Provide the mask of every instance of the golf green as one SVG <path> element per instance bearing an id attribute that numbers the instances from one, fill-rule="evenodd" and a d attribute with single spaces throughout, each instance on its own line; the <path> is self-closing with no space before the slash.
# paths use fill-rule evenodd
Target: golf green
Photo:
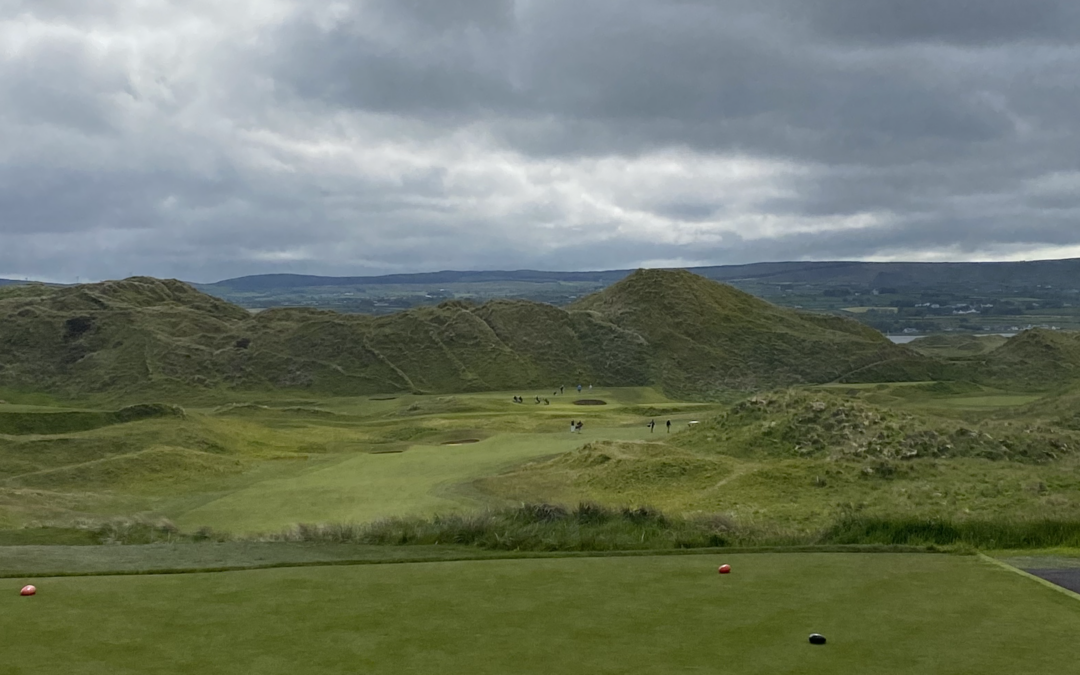
<path id="1" fill-rule="evenodd" d="M 821 674 L 1067 673 L 1075 669 L 1075 637 L 1080 629 L 1080 602 L 975 557 L 893 554 L 798 554 L 794 553 L 514 560 L 305 568 L 190 575 L 3 580 L 0 585 L 1 672 L 23 675 L 35 674 L 276 673 L 494 673 L 637 673 Z M 28 581 L 39 586 L 37 597 L 19 598 L 18 589 Z M 806 642 L 811 632 L 824 633 L 829 644 L 818 647 Z M 733 565 L 732 575 L 716 575 L 720 561 Z"/>

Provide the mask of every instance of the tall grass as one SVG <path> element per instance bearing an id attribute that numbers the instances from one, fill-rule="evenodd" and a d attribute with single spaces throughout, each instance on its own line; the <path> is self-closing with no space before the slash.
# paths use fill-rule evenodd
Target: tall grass
<path id="1" fill-rule="evenodd" d="M 860 544 L 964 546 L 982 549 L 1025 549 L 1063 547 L 1080 547 L 1080 521 L 1047 519 L 1001 518 L 990 520 L 962 520 L 849 516 L 840 519 L 822 533 L 821 538 L 824 542 L 835 544 Z"/>
<path id="2" fill-rule="evenodd" d="M 432 518 L 389 518 L 365 525 L 299 525 L 272 538 L 286 541 L 352 543 L 379 545 L 425 545 L 448 544 L 472 546 L 489 550 L 549 551 L 593 551 L 648 550 L 717 547 L 760 544 L 779 545 L 804 543 L 799 536 L 736 525 L 730 518 L 718 515 L 687 518 L 671 518 L 650 506 L 613 508 L 583 501 L 573 508 L 550 504 L 523 504 L 518 507 L 484 511 L 479 513 L 439 515 Z"/>
<path id="3" fill-rule="evenodd" d="M 724 547 L 844 546 L 848 545 L 932 547 L 964 549 L 1025 549 L 1080 546 L 1080 521 L 1036 519 L 961 520 L 869 517 L 846 514 L 821 531 L 800 531 L 741 524 L 722 514 L 672 518 L 650 507 L 616 509 L 585 502 L 573 508 L 549 504 L 523 504 L 518 507 L 467 514 L 442 515 L 431 518 L 389 518 L 369 524 L 300 525 L 270 537 L 275 540 L 316 543 L 356 543 L 374 545 L 426 545 L 447 544 L 471 546 L 487 550 L 566 551 L 661 550 Z"/>

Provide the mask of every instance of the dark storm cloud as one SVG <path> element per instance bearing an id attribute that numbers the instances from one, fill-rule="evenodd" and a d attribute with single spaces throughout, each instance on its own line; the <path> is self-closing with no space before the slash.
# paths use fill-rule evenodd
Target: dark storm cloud
<path id="1" fill-rule="evenodd" d="M 0 0 L 0 275 L 109 277 L 138 272 L 205 280 L 260 271 L 344 273 L 499 267 L 581 268 L 746 262 L 765 259 L 865 257 L 956 258 L 1080 254 L 1080 142 L 1075 115 L 1080 100 L 1080 3 L 1045 0 L 948 3 L 926 0 L 592 0 L 368 0 L 364 2 L 100 0 Z"/>
<path id="2" fill-rule="evenodd" d="M 471 22 L 448 23 L 449 45 L 432 50 L 430 34 L 412 30 L 417 22 L 397 19 L 407 39 L 388 46 L 380 40 L 379 13 L 354 12 L 327 31 L 302 20 L 284 27 L 273 44 L 279 61 L 275 76 L 298 93 L 365 110 L 445 117 L 453 113 L 491 111 L 503 118 L 490 120 L 499 137 L 530 153 L 590 154 L 637 152 L 678 143 L 706 151 L 744 151 L 828 161 L 869 161 L 961 152 L 973 144 L 1006 138 L 1015 131 L 1013 119 L 983 98 L 1001 86 L 1000 77 L 929 48 L 894 51 L 852 51 L 808 39 L 778 4 L 772 14 L 736 13 L 723 3 L 548 2 L 523 4 L 512 22 L 496 22 L 497 29 L 470 31 Z M 475 122 L 474 117 L 458 117 L 459 125 Z"/>

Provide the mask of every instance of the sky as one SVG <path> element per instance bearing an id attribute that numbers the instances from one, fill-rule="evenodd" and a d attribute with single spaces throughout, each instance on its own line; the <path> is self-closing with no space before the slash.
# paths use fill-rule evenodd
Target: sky
<path id="1" fill-rule="evenodd" d="M 204 282 L 257 273 L 356 275 L 443 270 L 516 269 L 574 270 L 836 259 L 939 261 L 1080 258 L 1080 3 L 1075 0 L 505 0 L 0 0 L 0 277 L 70 282 L 148 275 Z"/>

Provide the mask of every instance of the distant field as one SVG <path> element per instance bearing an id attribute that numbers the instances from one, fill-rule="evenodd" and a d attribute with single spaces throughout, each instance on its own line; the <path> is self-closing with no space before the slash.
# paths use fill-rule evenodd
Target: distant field
<path id="1" fill-rule="evenodd" d="M 122 675 L 260 673 L 492 673 L 644 673 L 720 672 L 738 675 L 857 673 L 861 675 L 1068 673 L 1075 668 L 1075 636 L 1080 629 L 1080 602 L 973 557 L 883 554 L 744 554 L 723 556 L 510 560 L 293 569 L 166 576 L 35 579 L 40 591 L 34 599 L 17 597 L 22 580 L 0 580 L 0 630 L 5 638 L 4 671 L 23 674 L 65 673 Z M 810 632 L 824 633 L 829 643 L 821 648 L 806 643 Z M 715 571 L 720 561 L 732 564 L 735 573 L 721 578 Z"/>
<path id="2" fill-rule="evenodd" d="M 872 311 L 874 312 L 891 314 L 895 314 L 899 311 L 896 307 L 886 306 L 881 307 L 847 307 L 842 309 L 842 311 L 853 314 L 864 314 Z"/>

